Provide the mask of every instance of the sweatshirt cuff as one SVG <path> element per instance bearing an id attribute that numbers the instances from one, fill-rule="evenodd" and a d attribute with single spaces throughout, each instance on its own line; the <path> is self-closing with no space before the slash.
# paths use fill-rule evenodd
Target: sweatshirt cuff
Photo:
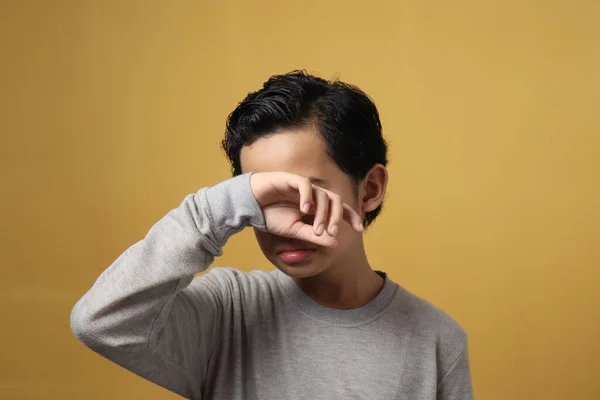
<path id="1" fill-rule="evenodd" d="M 220 246 L 224 245 L 228 238 L 232 235 L 242 230 L 244 227 L 251 226 L 261 230 L 266 230 L 264 218 L 262 211 L 251 189 L 250 180 L 252 173 L 247 173 L 229 179 L 209 188 L 205 192 L 206 200 L 209 210 L 209 215 L 212 221 L 212 229 Z"/>

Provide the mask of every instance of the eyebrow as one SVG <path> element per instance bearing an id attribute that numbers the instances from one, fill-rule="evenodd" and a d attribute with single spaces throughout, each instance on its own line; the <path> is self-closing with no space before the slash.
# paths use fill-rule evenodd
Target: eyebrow
<path id="1" fill-rule="evenodd" d="M 308 178 L 311 182 L 312 183 L 316 185 L 322 186 L 327 184 L 327 181 L 323 179 L 310 176 L 312 177 L 308 177 Z"/>

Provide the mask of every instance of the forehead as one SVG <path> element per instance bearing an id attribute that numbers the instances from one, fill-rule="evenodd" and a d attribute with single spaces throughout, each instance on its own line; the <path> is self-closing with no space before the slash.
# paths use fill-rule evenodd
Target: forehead
<path id="1" fill-rule="evenodd" d="M 261 138 L 250 145 L 242 147 L 240 158 L 242 172 L 269 172 L 280 171 L 289 172 L 304 176 L 318 176 L 326 174 L 333 168 L 338 168 L 327 154 L 324 144 L 319 136 L 311 128 L 303 128 L 278 132 Z"/>

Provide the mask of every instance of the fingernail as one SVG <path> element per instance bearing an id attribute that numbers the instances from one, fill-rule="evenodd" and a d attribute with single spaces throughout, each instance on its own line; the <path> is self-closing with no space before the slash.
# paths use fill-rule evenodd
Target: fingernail
<path id="1" fill-rule="evenodd" d="M 319 235 L 319 236 L 323 234 L 324 230 L 324 224 L 320 224 L 317 229 L 317 235 Z"/>
<path id="2" fill-rule="evenodd" d="M 337 224 L 334 224 L 329 230 L 331 236 L 333 236 L 337 235 L 339 229 Z"/>
<path id="3" fill-rule="evenodd" d="M 310 205 L 309 203 L 305 203 L 302 207 L 302 212 L 304 213 L 308 213 L 309 209 L 310 209 Z"/>

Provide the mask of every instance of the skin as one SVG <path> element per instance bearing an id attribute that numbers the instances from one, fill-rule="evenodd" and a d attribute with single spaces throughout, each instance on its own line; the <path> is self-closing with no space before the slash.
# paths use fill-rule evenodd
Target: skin
<path id="1" fill-rule="evenodd" d="M 263 253 L 270 262 L 292 278 L 303 291 L 318 304 L 329 308 L 350 309 L 361 307 L 376 297 L 383 285 L 383 279 L 370 267 L 365 250 L 360 222 L 366 212 L 376 209 L 384 198 L 388 177 L 386 168 L 379 164 L 375 165 L 355 189 L 351 180 L 326 153 L 325 145 L 312 127 L 281 131 L 261 138 L 241 150 L 241 173 L 253 172 L 252 187 L 267 222 L 267 232 L 254 229 L 256 238 Z M 315 250 L 308 259 L 298 264 L 287 264 L 277 254 L 284 249 L 310 249 Z M 289 234 L 298 231 L 290 228 L 294 221 L 305 229 L 301 235 Z M 307 195 L 312 205 L 307 213 L 301 213 L 303 203 L 307 202 Z M 298 181 L 301 186 L 308 185 L 309 189 L 296 189 Z M 295 215 L 287 215 L 290 211 L 291 206 Z M 342 201 L 347 209 L 342 211 Z M 289 174 L 275 174 L 281 172 Z"/>

